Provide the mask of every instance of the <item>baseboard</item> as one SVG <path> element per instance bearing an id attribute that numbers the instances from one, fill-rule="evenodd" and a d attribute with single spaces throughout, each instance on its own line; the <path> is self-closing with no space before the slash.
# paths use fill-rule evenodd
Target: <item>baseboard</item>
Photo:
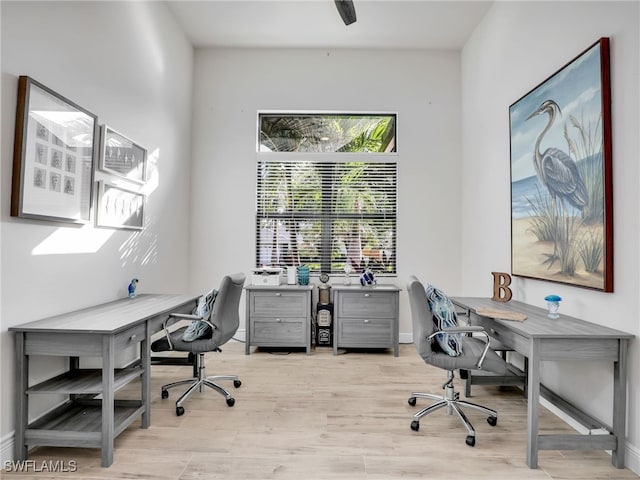
<path id="1" fill-rule="evenodd" d="M 640 476 L 640 450 L 634 446 L 627 443 L 625 451 L 625 466 L 630 470 L 636 474 Z"/>
<path id="2" fill-rule="evenodd" d="M 3 437 L 0 441 L 0 454 L 1 462 L 0 469 L 4 468 L 5 462 L 13 461 L 14 457 L 14 432 L 11 432 Z"/>
<path id="3" fill-rule="evenodd" d="M 553 404 L 544 398 L 540 398 L 540 404 L 577 431 L 579 434 L 608 434 L 607 430 L 590 430 L 585 427 L 563 411 L 558 408 Z M 640 476 L 640 450 L 627 442 L 625 445 L 625 467 Z"/>
<path id="4" fill-rule="evenodd" d="M 411 333 L 399 333 L 399 343 L 404 344 L 409 344 L 413 343 L 413 338 Z"/>

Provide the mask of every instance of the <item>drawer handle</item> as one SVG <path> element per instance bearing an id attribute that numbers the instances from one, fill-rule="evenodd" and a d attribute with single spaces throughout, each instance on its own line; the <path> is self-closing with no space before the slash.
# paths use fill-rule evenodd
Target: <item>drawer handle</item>
<path id="1" fill-rule="evenodd" d="M 363 322 L 363 323 L 368 324 L 369 322 L 368 318 L 367 320 L 366 318 Z"/>
<path id="2" fill-rule="evenodd" d="M 132 341 L 136 339 L 138 337 L 136 336 L 138 335 L 134 334 L 130 336 L 129 340 Z"/>
<path id="3" fill-rule="evenodd" d="M 281 323 L 282 321 L 282 319 L 281 318 L 277 318 L 276 321 L 277 322 Z"/>
<path id="4" fill-rule="evenodd" d="M 491 328 L 490 331 L 492 335 L 498 336 L 498 334 L 495 329 Z"/>
<path id="5" fill-rule="evenodd" d="M 369 293 L 365 293 L 364 296 L 364 297 L 368 297 L 371 295 Z"/>
<path id="6" fill-rule="evenodd" d="M 281 296 L 282 294 L 278 292 L 279 293 L 275 293 L 275 296 Z"/>

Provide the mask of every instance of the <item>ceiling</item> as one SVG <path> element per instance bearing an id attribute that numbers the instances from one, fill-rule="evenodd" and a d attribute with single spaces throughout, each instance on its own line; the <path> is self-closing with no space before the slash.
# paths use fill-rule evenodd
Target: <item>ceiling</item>
<path id="1" fill-rule="evenodd" d="M 442 1 L 422 0 L 354 0 L 357 17 L 357 22 L 345 27 L 332 0 L 175 0 L 166 2 L 178 21 L 195 47 L 267 47 L 290 48 L 338 48 L 461 49 L 493 2 L 446 0 Z"/>

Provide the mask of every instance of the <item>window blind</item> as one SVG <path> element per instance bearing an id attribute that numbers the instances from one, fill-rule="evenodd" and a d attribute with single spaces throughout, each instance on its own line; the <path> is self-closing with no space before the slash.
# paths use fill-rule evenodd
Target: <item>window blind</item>
<path id="1" fill-rule="evenodd" d="M 357 273 L 366 267 L 373 269 L 376 275 L 396 274 L 396 246 L 397 162 L 358 162 L 298 161 L 269 161 L 257 161 L 256 266 L 284 266 L 309 265 L 311 272 L 344 273 L 346 267 Z"/>

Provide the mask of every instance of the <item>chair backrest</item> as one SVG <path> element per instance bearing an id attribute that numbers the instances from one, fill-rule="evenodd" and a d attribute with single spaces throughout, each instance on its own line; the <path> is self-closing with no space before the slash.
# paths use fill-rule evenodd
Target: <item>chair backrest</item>
<path id="1" fill-rule="evenodd" d="M 429 307 L 424 286 L 415 276 L 411 276 L 407 285 L 413 328 L 413 341 L 419 355 L 426 361 L 433 353 L 432 342 L 427 340 L 427 337 L 433 333 L 435 329 L 431 311 Z"/>
<path id="2" fill-rule="evenodd" d="M 217 293 L 209 321 L 216 327 L 213 333 L 212 340 L 218 345 L 222 345 L 231 339 L 235 334 L 239 326 L 239 304 L 246 276 L 242 273 L 239 273 L 231 275 L 225 276 L 222 280 Z"/>

